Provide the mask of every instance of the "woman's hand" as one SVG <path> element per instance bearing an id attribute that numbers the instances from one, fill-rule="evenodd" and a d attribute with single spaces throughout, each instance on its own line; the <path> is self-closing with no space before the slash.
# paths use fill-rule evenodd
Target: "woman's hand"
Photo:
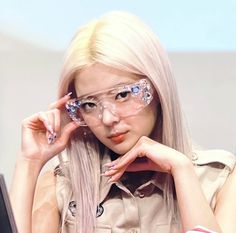
<path id="1" fill-rule="evenodd" d="M 210 207 L 202 190 L 191 160 L 183 154 L 169 147 L 154 141 L 147 137 L 142 136 L 131 150 L 114 161 L 105 165 L 109 168 L 104 175 L 110 177 L 109 181 L 112 182 L 119 180 L 125 171 L 133 171 L 150 170 L 169 173 L 173 176 L 176 193 L 181 220 L 184 233 L 188 230 L 193 228 L 198 225 L 204 226 L 217 232 L 222 232 Z M 194 187 L 194 192 L 189 192 L 189 187 Z"/>
<path id="2" fill-rule="evenodd" d="M 111 181 L 116 181 L 122 176 L 125 171 L 133 171 L 131 172 L 149 170 L 162 172 L 169 173 L 173 174 L 177 168 L 187 164 L 191 164 L 191 161 L 183 154 L 169 147 L 159 143 L 143 135 L 131 150 L 124 155 L 113 161 L 105 165 L 108 167 L 108 171 L 105 172 L 105 176 L 109 176 Z"/>
<path id="3" fill-rule="evenodd" d="M 21 158 L 26 159 L 31 161 L 35 161 L 39 162 L 43 165 L 51 158 L 62 151 L 65 147 L 68 141 L 70 135 L 72 131 L 79 127 L 79 124 L 71 121 L 63 126 L 61 124 L 61 115 L 62 111 L 70 97 L 68 94 L 54 103 L 50 105 L 50 110 L 45 112 L 40 112 L 33 115 L 25 119 L 22 124 L 22 135 Z"/>

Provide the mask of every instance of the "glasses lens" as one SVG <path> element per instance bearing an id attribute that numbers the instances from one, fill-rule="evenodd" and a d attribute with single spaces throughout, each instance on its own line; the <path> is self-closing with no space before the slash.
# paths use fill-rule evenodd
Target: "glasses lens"
<path id="1" fill-rule="evenodd" d="M 67 102 L 65 106 L 68 113 L 68 114 L 72 120 L 77 122 L 82 126 L 87 126 L 84 120 L 80 111 L 80 101 L 79 101 L 76 99 L 72 99 Z"/>
<path id="2" fill-rule="evenodd" d="M 127 87 L 128 91 L 126 92 L 125 97 L 123 93 L 123 99 L 122 97 L 120 102 L 119 100 L 116 105 L 117 112 L 119 116 L 124 118 L 127 117 L 136 115 L 152 101 L 153 97 L 153 88 L 152 90 L 150 83 L 146 81 L 148 80 L 142 79 L 137 83 L 130 85 Z"/>
<path id="3" fill-rule="evenodd" d="M 125 86 L 113 88 L 105 91 L 94 94 L 92 96 L 80 98 L 76 100 L 72 100 L 67 103 L 67 110 L 69 114 L 72 119 L 78 121 L 81 125 L 88 126 L 96 126 L 100 124 L 103 116 L 104 109 L 108 110 L 112 115 L 122 118 L 124 118 L 136 115 L 149 104 L 150 104 L 153 98 L 153 89 L 149 81 L 145 79 L 142 79 L 137 82 L 133 84 L 123 85 Z"/>

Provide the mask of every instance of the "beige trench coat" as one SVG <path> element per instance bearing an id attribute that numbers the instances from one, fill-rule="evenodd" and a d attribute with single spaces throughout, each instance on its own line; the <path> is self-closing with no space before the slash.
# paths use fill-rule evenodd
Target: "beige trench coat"
<path id="1" fill-rule="evenodd" d="M 169 233 L 170 229 L 167 210 L 163 198 L 163 180 L 157 172 L 150 180 L 139 187 L 132 194 L 121 182 L 113 183 L 107 183 L 107 178 L 102 176 L 101 180 L 100 197 L 100 201 L 97 210 L 97 226 L 96 233 Z M 192 159 L 193 163 L 204 193 L 212 209 L 215 208 L 216 194 L 222 186 L 230 173 L 234 167 L 236 157 L 228 152 L 220 150 L 211 150 L 207 151 L 198 151 Z M 73 200 L 73 195 L 71 191 L 69 183 L 66 180 L 63 175 L 57 175 L 57 195 L 58 205 L 61 212 L 65 202 L 69 200 L 67 213 L 63 222 L 63 233 L 73 233 L 74 219 L 76 208 L 79 208 L 79 204 L 76 204 Z M 173 224 L 172 227 L 171 233 L 178 232 L 177 224 Z M 105 158 L 102 162 L 104 163 L 108 162 L 109 158 Z M 194 187 L 191 187 L 190 193 L 193 191 Z"/>

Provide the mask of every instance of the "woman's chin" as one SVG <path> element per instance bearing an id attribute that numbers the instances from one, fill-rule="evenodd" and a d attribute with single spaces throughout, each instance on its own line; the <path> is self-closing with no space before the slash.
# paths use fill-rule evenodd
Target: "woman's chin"
<path id="1" fill-rule="evenodd" d="M 106 145 L 107 147 L 115 153 L 119 155 L 123 155 L 130 151 L 136 143 L 137 142 L 130 143 L 132 142 L 125 141 L 124 142 L 116 144 L 112 144 Z"/>

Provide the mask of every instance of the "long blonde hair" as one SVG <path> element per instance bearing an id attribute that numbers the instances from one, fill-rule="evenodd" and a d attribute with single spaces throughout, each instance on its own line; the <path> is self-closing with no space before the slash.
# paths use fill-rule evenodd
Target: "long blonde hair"
<path id="1" fill-rule="evenodd" d="M 168 57 L 156 36 L 149 28 L 135 16 L 131 14 L 123 12 L 111 12 L 98 19 L 91 22 L 81 28 L 73 39 L 70 46 L 67 51 L 61 77 L 59 89 L 59 97 L 63 96 L 67 93 L 71 91 L 75 94 L 74 89 L 74 80 L 81 70 L 96 63 L 101 63 L 111 67 L 137 74 L 144 75 L 150 79 L 155 88 L 161 103 L 161 118 L 158 118 L 159 121 L 157 130 L 161 135 L 161 143 L 162 143 L 183 153 L 187 156 L 191 156 L 191 145 L 186 134 L 186 130 L 183 125 L 178 95 L 175 82 L 172 75 Z M 77 203 L 79 203 L 80 208 L 77 208 L 76 227 L 76 232 L 81 233 L 93 233 L 96 226 L 96 210 L 99 191 L 100 169 L 100 159 L 102 155 L 106 151 L 105 148 L 95 137 L 91 136 L 85 139 L 81 133 L 79 128 L 78 132 L 73 135 L 70 140 L 67 147 L 67 152 L 70 163 L 70 177 L 72 189 Z M 173 212 L 174 202 L 174 190 L 171 176 L 166 175 L 166 184 L 164 190 L 164 198 L 168 207 L 170 212 Z"/>

